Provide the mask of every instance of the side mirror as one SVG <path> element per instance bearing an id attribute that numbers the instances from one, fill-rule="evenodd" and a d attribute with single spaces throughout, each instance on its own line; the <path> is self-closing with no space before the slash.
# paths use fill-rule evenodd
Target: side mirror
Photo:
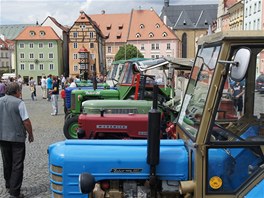
<path id="1" fill-rule="evenodd" d="M 232 64 L 231 65 L 230 73 L 231 79 L 237 82 L 237 81 L 241 81 L 244 78 L 249 65 L 250 58 L 250 54 L 251 54 L 250 50 L 246 48 L 242 48 L 238 50 L 234 58 L 234 63 Z"/>

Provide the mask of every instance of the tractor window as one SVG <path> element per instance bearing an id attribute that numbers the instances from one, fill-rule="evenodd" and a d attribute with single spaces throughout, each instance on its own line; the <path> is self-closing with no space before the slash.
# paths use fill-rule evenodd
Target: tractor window
<path id="1" fill-rule="evenodd" d="M 132 62 L 128 62 L 124 65 L 126 65 L 126 68 L 122 71 L 120 79 L 121 79 L 121 84 L 132 84 L 133 73 L 132 68 Z"/>
<path id="2" fill-rule="evenodd" d="M 212 148 L 208 149 L 207 176 L 207 193 L 214 194 L 219 194 L 223 193 L 227 194 L 231 194 L 238 190 L 242 185 L 246 183 L 248 179 L 260 170 L 260 166 L 263 165 L 264 161 L 263 154 L 260 147 L 255 146 L 250 148 L 244 147 L 240 147 L 236 148 L 232 147 L 228 148 Z"/>
<path id="3" fill-rule="evenodd" d="M 214 67 L 215 69 L 217 59 L 219 55 L 220 50 L 220 46 L 215 46 L 211 47 L 204 47 L 199 49 L 197 58 L 196 58 L 192 73 L 188 85 L 178 121 L 180 126 L 187 134 L 189 136 L 193 139 L 195 139 L 200 125 L 200 120 L 202 116 L 204 108 L 211 82 L 212 77 L 214 73 Z"/>

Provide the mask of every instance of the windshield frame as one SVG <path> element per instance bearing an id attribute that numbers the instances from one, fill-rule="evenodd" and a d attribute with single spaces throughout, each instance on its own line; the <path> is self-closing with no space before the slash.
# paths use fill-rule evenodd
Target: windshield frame
<path id="1" fill-rule="evenodd" d="M 212 80 L 214 77 L 214 72 L 216 68 L 218 60 L 220 56 L 222 48 L 222 43 L 215 43 L 213 44 L 200 46 L 197 52 L 197 54 L 192 70 L 191 74 L 186 91 L 178 118 L 177 123 L 183 132 L 194 142 L 196 141 L 200 130 L 201 121 L 200 123 L 198 119 L 202 119 L 207 100 L 208 95 L 211 88 Z M 194 109 L 194 112 L 199 111 L 195 115 L 199 116 L 193 120 L 198 120 L 198 127 L 195 123 L 189 122 L 187 125 L 186 122 L 191 121 L 184 118 L 191 114 L 193 109 Z M 192 105 L 195 108 L 191 109 Z M 200 93 L 198 89 L 201 89 Z M 201 95 L 197 95 L 198 92 Z M 196 126 L 192 127 L 191 125 Z"/>

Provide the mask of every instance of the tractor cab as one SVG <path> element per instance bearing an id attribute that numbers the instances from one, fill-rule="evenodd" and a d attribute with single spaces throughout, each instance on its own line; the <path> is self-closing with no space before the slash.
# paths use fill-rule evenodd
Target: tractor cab
<path id="1" fill-rule="evenodd" d="M 238 32 L 219 33 L 202 38 L 199 42 L 199 47 L 179 116 L 176 122 L 177 137 L 184 140 L 189 157 L 189 180 L 180 182 L 180 188 L 182 193 L 188 194 L 194 197 L 251 197 L 251 190 L 255 187 L 262 185 L 264 177 L 264 104 L 264 100 L 259 93 L 255 92 L 255 80 L 256 72 L 259 66 L 259 59 L 264 48 L 264 41 L 263 32 L 245 31 L 237 33 Z M 259 194 L 255 197 L 264 196 Z"/>

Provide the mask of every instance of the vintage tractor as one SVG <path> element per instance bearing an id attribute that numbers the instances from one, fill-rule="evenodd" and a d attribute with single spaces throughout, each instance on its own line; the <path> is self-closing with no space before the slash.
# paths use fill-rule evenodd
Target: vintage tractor
<path id="1" fill-rule="evenodd" d="M 164 59 L 148 60 L 139 61 L 135 61 L 135 58 L 127 61 L 123 67 L 119 80 L 118 84 L 116 86 L 116 90 L 112 89 L 112 90 L 99 89 L 93 90 L 73 90 L 71 93 L 71 109 L 65 120 L 63 131 L 66 138 L 73 138 L 77 137 L 76 132 L 78 125 L 78 117 L 82 111 L 82 102 L 90 100 L 137 100 L 139 99 L 152 100 L 153 87 L 153 83 L 155 83 L 155 79 L 159 78 L 159 96 L 160 100 L 167 100 L 171 99 L 173 92 L 174 86 L 172 81 L 173 77 L 172 73 L 169 74 L 169 67 L 168 60 Z"/>
<path id="2" fill-rule="evenodd" d="M 255 92 L 255 79 L 259 55 L 264 48 L 264 31 L 231 31 L 229 32 L 221 32 L 199 38 L 196 57 L 178 117 L 175 121 L 175 125 L 178 139 L 174 140 L 160 140 L 160 112 L 154 108 L 149 111 L 148 134 L 148 140 L 67 140 L 50 145 L 48 149 L 50 178 L 52 197 L 76 198 L 83 197 L 113 197 L 117 198 L 130 197 L 144 198 L 149 197 L 162 197 L 227 198 L 248 198 L 263 197 L 264 176 L 264 101 L 260 94 Z M 232 120 L 219 115 L 221 102 L 225 89 L 225 85 L 229 77 L 236 82 L 245 81 L 244 94 L 242 102 L 243 108 L 243 114 L 241 118 Z"/>

